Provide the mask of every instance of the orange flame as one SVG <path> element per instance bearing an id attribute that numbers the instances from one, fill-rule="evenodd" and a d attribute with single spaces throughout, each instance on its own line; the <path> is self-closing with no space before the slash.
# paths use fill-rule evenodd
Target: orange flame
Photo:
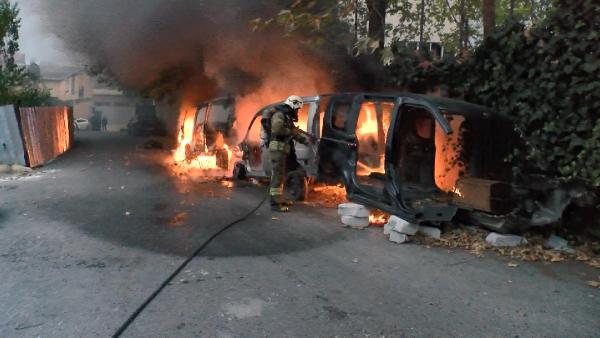
<path id="1" fill-rule="evenodd" d="M 387 222 L 389 218 L 391 216 L 379 210 L 375 209 L 371 213 L 369 217 L 369 222 L 371 225 L 378 226 L 382 226 L 387 223 Z"/>
<path id="2" fill-rule="evenodd" d="M 393 103 L 387 102 L 367 102 L 362 105 L 359 115 L 356 133 L 357 138 L 359 142 L 359 158 L 357 162 L 357 174 L 360 176 L 367 176 L 373 173 L 385 173 L 385 143 L 390 122 Z M 378 121 L 376 105 L 381 104 L 382 114 L 381 121 Z M 362 159 L 370 159 L 368 164 Z"/>
<path id="3" fill-rule="evenodd" d="M 182 108 L 182 113 L 179 115 L 183 116 L 182 126 L 178 133 L 178 144 L 176 149 L 173 154 L 174 161 L 180 165 L 188 169 L 198 169 L 202 170 L 223 169 L 218 166 L 216 154 L 210 154 L 205 146 L 204 152 L 194 156 L 193 158 L 188 158 L 185 149 L 191 147 L 194 132 L 195 120 L 195 107 L 187 108 Z M 224 143 L 223 136 L 219 135 L 216 142 L 223 149 L 227 151 L 228 155 L 228 159 L 232 159 L 232 153 L 227 144 Z"/>

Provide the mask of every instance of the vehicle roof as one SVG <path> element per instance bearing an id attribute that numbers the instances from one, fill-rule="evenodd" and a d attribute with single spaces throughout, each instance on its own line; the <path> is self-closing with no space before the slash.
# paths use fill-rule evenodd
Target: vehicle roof
<path id="1" fill-rule="evenodd" d="M 225 95 L 227 96 L 222 96 L 200 102 L 197 106 L 198 107 L 211 103 L 222 101 L 227 101 L 234 100 L 234 98 L 233 96 L 229 96 Z"/>
<path id="2" fill-rule="evenodd" d="M 460 113 L 481 115 L 482 113 L 490 111 L 490 108 L 460 100 L 443 97 L 403 92 L 377 92 L 373 93 L 367 92 L 343 92 L 339 93 L 331 93 L 320 95 L 321 96 L 355 96 L 359 95 L 372 96 L 378 96 L 394 98 L 409 98 L 417 100 L 421 100 L 434 106 L 441 110 L 443 110 Z"/>

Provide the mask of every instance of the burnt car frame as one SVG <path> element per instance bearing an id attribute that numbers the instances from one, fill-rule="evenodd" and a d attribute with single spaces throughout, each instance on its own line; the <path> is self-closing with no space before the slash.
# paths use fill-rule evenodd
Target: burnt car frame
<path id="1" fill-rule="evenodd" d="M 491 112 L 489 108 L 461 101 L 431 96 L 403 93 L 368 94 L 364 93 L 344 93 L 313 97 L 314 108 L 308 118 L 307 131 L 321 140 L 309 156 L 300 155 L 299 159 L 307 178 L 305 182 L 315 181 L 344 184 L 350 200 L 380 209 L 415 223 L 438 223 L 459 217 L 498 231 L 505 231 L 555 223 L 559 220 L 569 201 L 568 194 L 553 184 L 516 183 L 511 165 L 505 160 L 521 140 L 509 118 Z M 244 160 L 237 163 L 254 176 L 268 176 L 268 161 L 264 162 L 264 145 L 250 142 L 247 135 L 241 145 Z M 255 115 L 254 121 L 259 120 L 260 112 Z M 252 163 L 251 156 L 255 156 L 254 169 Z"/>
<path id="2" fill-rule="evenodd" d="M 236 137 L 235 129 L 233 127 L 236 119 L 235 110 L 235 101 L 233 97 L 226 96 L 203 102 L 194 110 L 194 122 L 193 135 L 191 143 L 186 145 L 185 151 L 186 159 L 190 160 L 201 154 L 216 155 L 217 165 L 223 169 L 228 169 L 230 158 L 226 146 L 234 141 Z"/>

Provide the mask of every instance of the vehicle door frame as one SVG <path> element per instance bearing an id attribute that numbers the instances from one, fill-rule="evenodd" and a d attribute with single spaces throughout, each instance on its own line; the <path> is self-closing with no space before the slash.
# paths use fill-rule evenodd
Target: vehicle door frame
<path id="1" fill-rule="evenodd" d="M 394 132 L 388 132 L 386 146 L 385 166 L 386 170 L 387 184 L 385 190 L 390 199 L 393 207 L 399 211 L 400 216 L 408 221 L 418 222 L 423 220 L 428 221 L 441 221 L 450 220 L 457 211 L 457 207 L 453 205 L 442 206 L 438 206 L 430 208 L 424 208 L 423 212 L 417 210 L 406 204 L 403 193 L 403 182 L 397 174 L 391 159 L 393 158 Z M 398 128 L 402 118 L 402 107 L 407 106 L 421 107 L 427 110 L 433 118 L 436 126 L 440 126 L 441 130 L 447 135 L 453 133 L 452 129 L 438 107 L 425 99 L 403 96 L 399 96 L 396 101 L 390 124 L 390 130 L 394 131 Z"/>
<path id="2" fill-rule="evenodd" d="M 348 122 L 350 118 L 350 114 L 356 94 L 336 94 L 329 97 L 323 120 L 322 134 L 317 148 L 319 159 L 317 164 L 318 168 L 317 175 L 318 181 L 329 183 L 342 183 L 349 188 L 351 179 L 347 172 L 346 168 L 355 166 L 355 161 L 348 157 L 348 150 L 356 146 L 355 142 L 356 136 L 347 134 Z M 346 115 L 344 130 L 334 127 L 332 122 L 335 106 L 340 103 L 349 105 Z"/>
<path id="3" fill-rule="evenodd" d="M 202 140 L 203 144 L 207 143 L 205 130 L 212 103 L 210 102 L 204 102 L 197 106 L 195 110 L 194 119 L 194 125 L 192 131 L 192 146 L 193 144 L 192 150 L 193 152 L 204 151 L 204 149 L 199 150 L 195 149 L 198 144 L 198 140 L 196 140 L 197 128 L 202 128 L 202 133 L 204 140 Z M 201 108 L 206 107 L 206 113 L 205 111 L 204 121 L 200 124 L 198 124 L 198 115 Z"/>
<path id="4" fill-rule="evenodd" d="M 246 169 L 248 176 L 255 177 L 266 177 L 270 175 L 270 163 L 266 163 L 265 158 L 267 151 L 267 145 L 263 144 L 262 139 L 260 142 L 260 147 L 262 150 L 261 156 L 262 166 L 261 164 L 262 171 L 258 171 L 254 169 L 251 165 L 250 160 L 250 150 L 248 142 L 248 138 L 254 124 L 255 123 L 261 123 L 262 116 L 264 110 L 269 109 L 276 104 L 271 104 L 260 109 L 255 113 L 249 124 L 244 137 L 242 141 L 240 142 L 239 147 L 242 151 L 242 160 Z"/>
<path id="5" fill-rule="evenodd" d="M 349 124 L 345 127 L 351 134 L 353 138 L 353 142 L 354 146 L 350 149 L 351 155 L 349 156 L 355 160 L 352 166 L 347 168 L 349 178 L 347 182 L 351 185 L 351 189 L 347 189 L 350 195 L 357 199 L 361 199 L 369 202 L 369 204 L 389 205 L 393 203 L 392 200 L 387 192 L 387 188 L 390 183 L 390 177 L 387 173 L 390 153 L 388 150 L 389 143 L 389 130 L 392 130 L 392 122 L 397 111 L 398 99 L 397 95 L 391 94 L 369 94 L 363 93 L 355 96 L 349 114 Z M 387 135 L 385 149 L 385 160 L 384 164 L 385 172 L 384 186 L 383 190 L 376 190 L 362 184 L 359 179 L 357 173 L 359 142 L 358 138 L 356 134 L 356 129 L 358 125 L 358 120 L 362 105 L 367 101 L 383 101 L 395 103 L 390 117 L 391 119 Z"/>

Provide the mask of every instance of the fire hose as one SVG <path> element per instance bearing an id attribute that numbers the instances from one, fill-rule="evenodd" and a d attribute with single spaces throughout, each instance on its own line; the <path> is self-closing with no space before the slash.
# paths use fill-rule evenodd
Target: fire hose
<path id="1" fill-rule="evenodd" d="M 205 241 L 188 257 L 163 281 L 160 285 L 126 320 L 116 331 L 112 336 L 114 338 L 120 337 L 125 331 L 145 309 L 160 293 L 193 259 L 197 256 L 215 239 L 223 233 L 235 225 L 242 222 L 247 219 L 259 209 L 265 202 L 268 198 L 270 194 L 266 194 L 264 198 L 250 211 L 241 217 L 227 224 L 218 230 Z M 325 140 L 338 143 L 342 143 L 352 147 L 357 145 L 353 143 L 326 137 L 315 137 L 307 132 L 301 131 L 304 134 L 310 138 L 313 143 L 317 140 Z"/>
<path id="2" fill-rule="evenodd" d="M 159 294 L 177 275 L 217 237 L 235 225 L 247 219 L 257 211 L 265 202 L 269 196 L 267 193 L 264 198 L 250 211 L 246 214 L 234 221 L 229 223 L 221 228 L 205 241 L 169 275 L 153 293 L 137 308 L 117 330 L 112 336 L 114 338 L 120 337 L 133 322 L 144 310 Z"/>

